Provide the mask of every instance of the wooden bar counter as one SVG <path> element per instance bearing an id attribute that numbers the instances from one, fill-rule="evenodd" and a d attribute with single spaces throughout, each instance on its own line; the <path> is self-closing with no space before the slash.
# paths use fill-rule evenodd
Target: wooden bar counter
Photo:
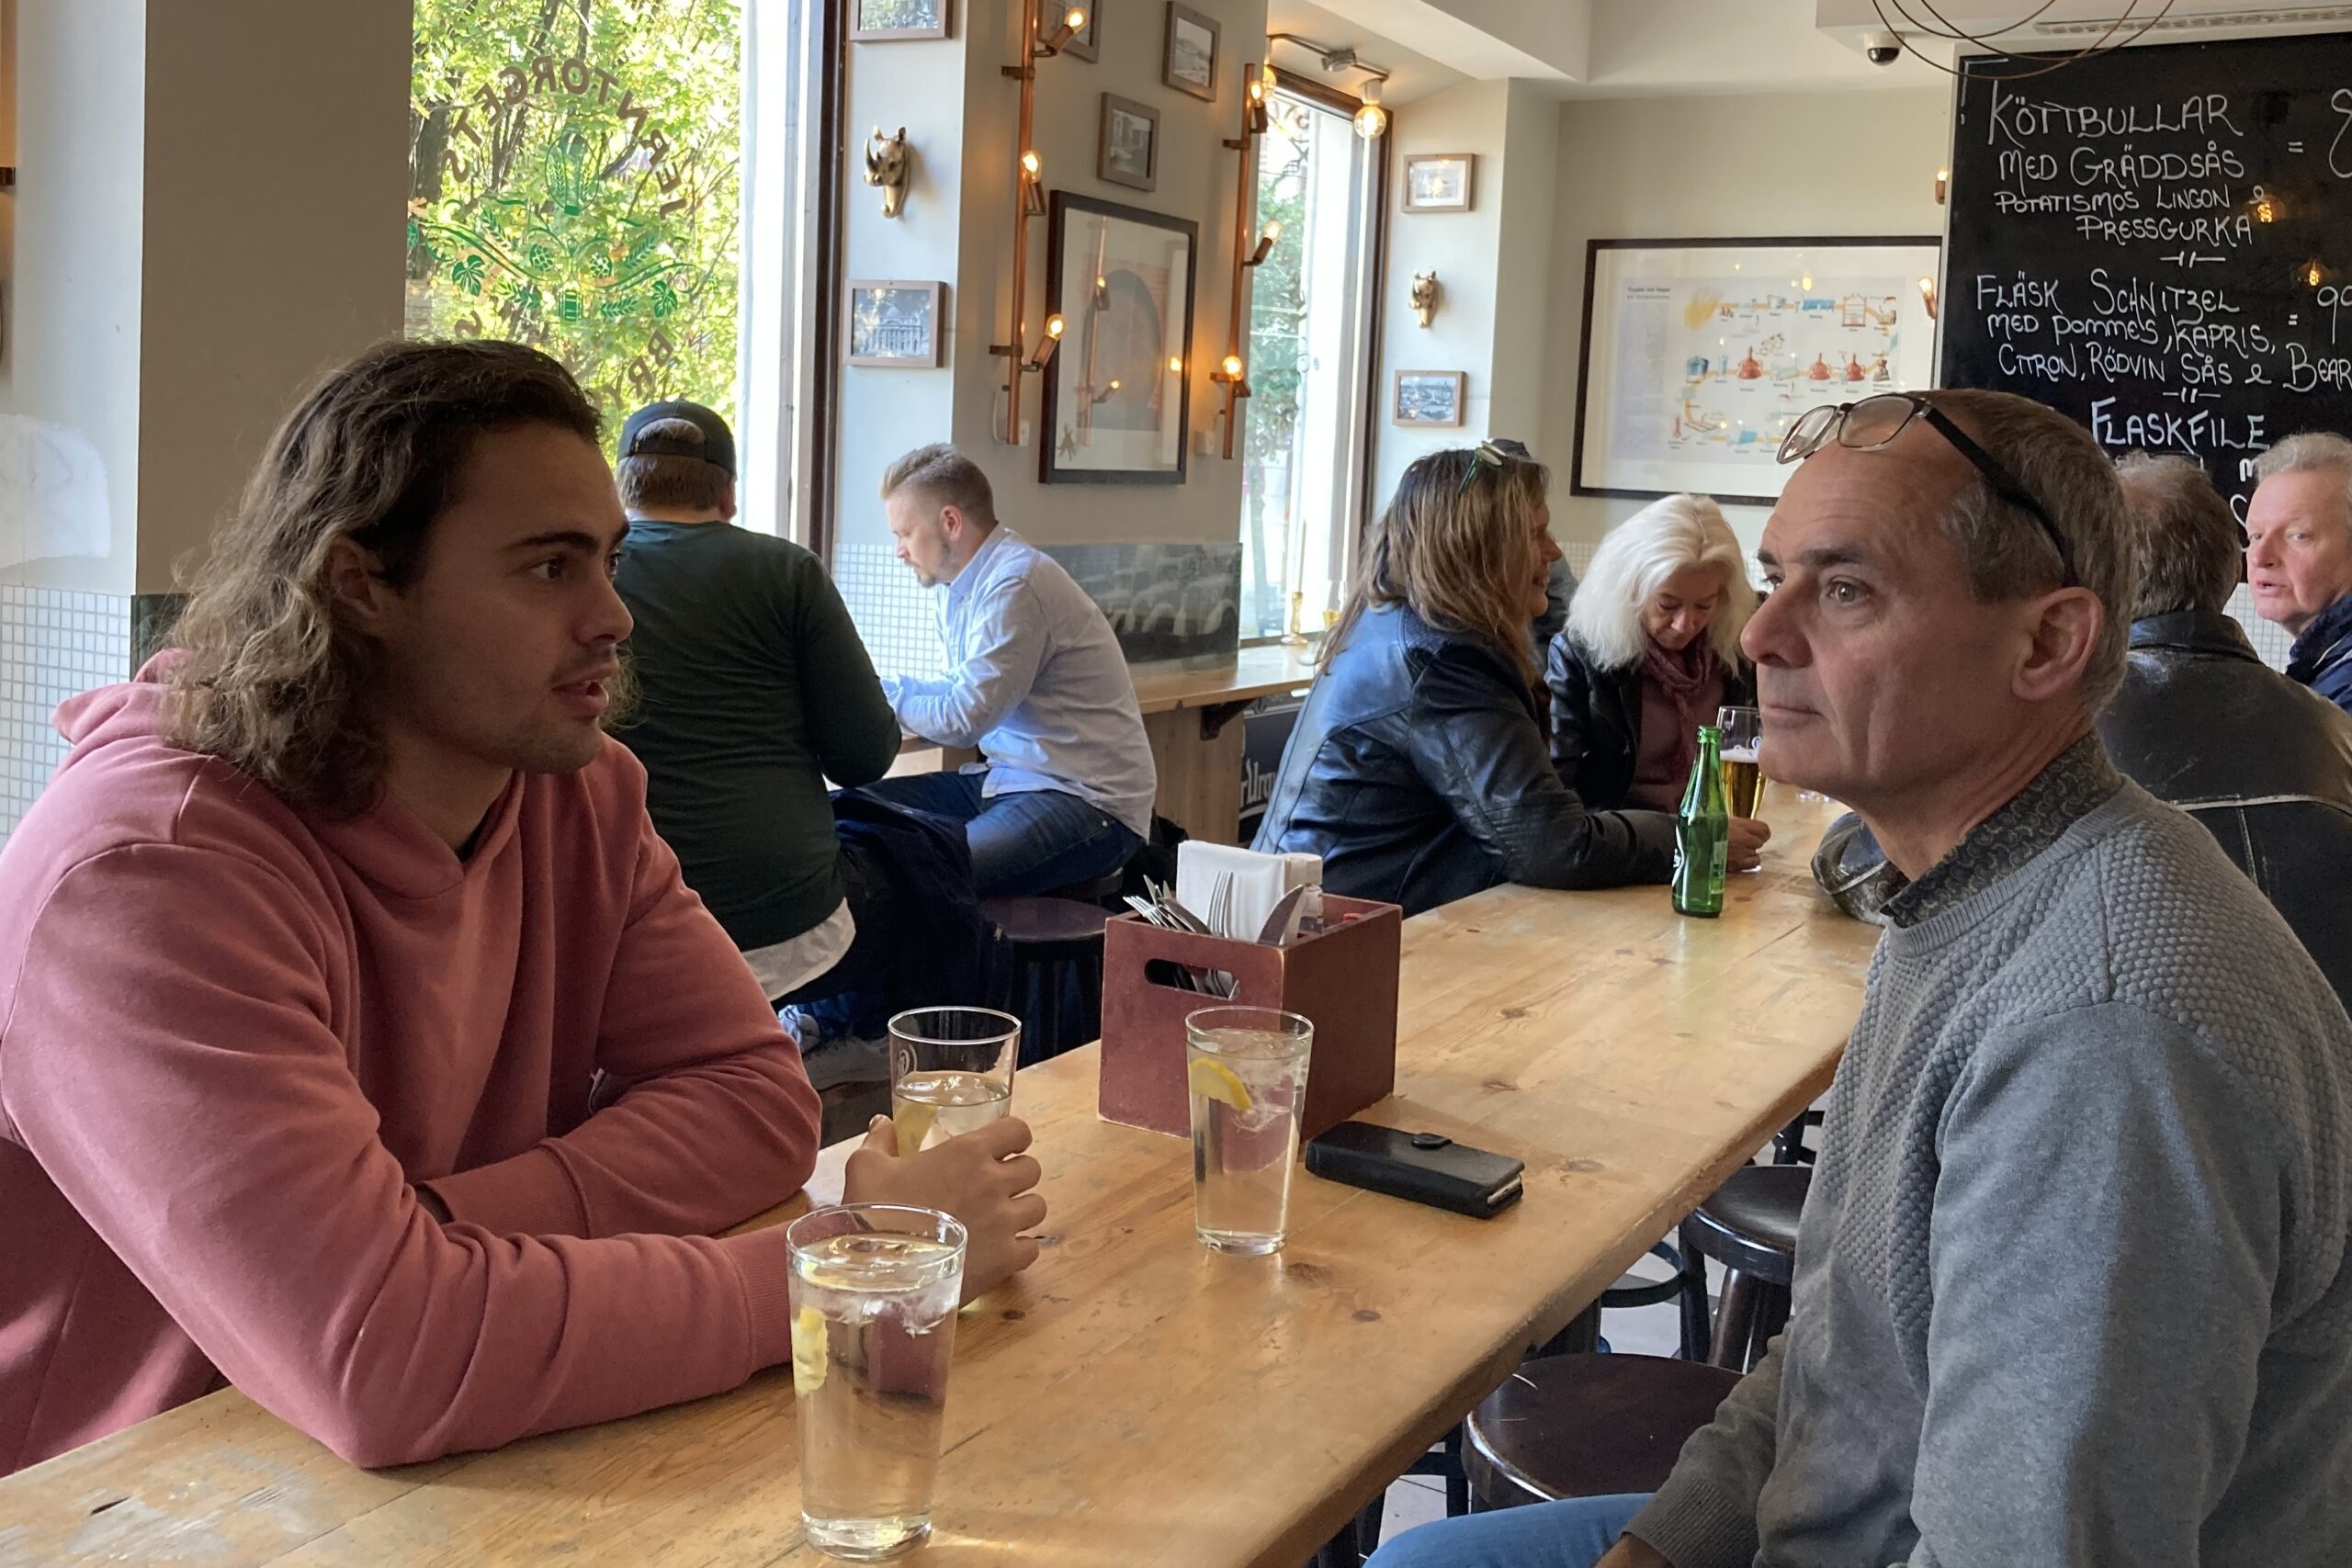
<path id="1" fill-rule="evenodd" d="M 1370 1114 L 1524 1158 L 1526 1199 L 1496 1220 L 1478 1222 L 1299 1176 L 1287 1248 L 1272 1259 L 1210 1256 L 1193 1238 L 1188 1145 L 1097 1120 L 1093 1048 L 1023 1072 L 1013 1104 L 1035 1125 L 1052 1213 L 1042 1261 L 966 1314 L 956 1349 L 933 1543 L 911 1564 L 1047 1568 L 1299 1568 L 1315 1549 L 1826 1086 L 1856 1012 L 1874 931 L 1841 918 L 1809 885 L 1804 863 L 1829 814 L 1778 791 L 1765 809 L 1781 831 L 1760 874 L 1736 877 L 1720 920 L 1679 919 L 1661 886 L 1578 895 L 1498 888 L 1407 923 L 1397 1093 Z M 229 1390 L 0 1482 L 0 1563 L 174 1563 L 194 1568 L 412 1568 L 552 1563 L 640 1568 L 822 1562 L 800 1538 L 792 1380 L 780 1367 L 734 1393 L 672 1410 L 394 1472 L 359 1472 Z M 837 1191 L 842 1147 L 828 1152 L 811 1191 Z"/>

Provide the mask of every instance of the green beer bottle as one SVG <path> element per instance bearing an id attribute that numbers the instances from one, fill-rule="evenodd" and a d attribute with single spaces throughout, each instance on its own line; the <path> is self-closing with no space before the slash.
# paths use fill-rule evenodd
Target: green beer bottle
<path id="1" fill-rule="evenodd" d="M 1677 857 L 1672 886 L 1673 906 L 1679 914 L 1713 919 L 1722 912 L 1727 862 L 1729 817 L 1722 782 L 1720 729 L 1711 725 L 1699 728 L 1697 755 L 1677 818 Z"/>

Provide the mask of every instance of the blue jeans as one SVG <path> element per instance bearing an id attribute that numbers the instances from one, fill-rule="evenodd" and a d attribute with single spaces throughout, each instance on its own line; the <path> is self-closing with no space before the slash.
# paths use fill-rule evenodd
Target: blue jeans
<path id="1" fill-rule="evenodd" d="M 1133 855 L 1142 841 L 1132 829 L 1078 796 L 1057 791 L 1035 791 L 982 797 L 986 772 L 918 773 L 865 785 L 870 795 L 965 822 L 975 883 L 980 897 L 1045 893 L 1115 872 Z"/>
<path id="2" fill-rule="evenodd" d="M 1617 1495 L 1538 1504 L 1433 1522 L 1408 1531 L 1383 1546 L 1368 1562 L 1365 1568 L 1590 1568 L 1615 1542 L 1634 1516 L 1649 1501 L 1649 1495 Z"/>

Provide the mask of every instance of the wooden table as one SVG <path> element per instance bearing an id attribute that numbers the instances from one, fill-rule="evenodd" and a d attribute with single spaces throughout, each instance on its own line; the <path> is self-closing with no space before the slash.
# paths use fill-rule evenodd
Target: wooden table
<path id="1" fill-rule="evenodd" d="M 1855 1015 L 1873 931 L 1838 917 L 1804 879 L 1804 861 L 1828 813 L 1790 804 L 1762 874 L 1736 878 L 1721 920 L 1679 919 L 1660 887 L 1581 895 L 1499 888 L 1407 924 L 1397 1094 L 1372 1114 L 1526 1159 L 1526 1200 L 1492 1222 L 1468 1220 L 1300 1176 L 1287 1249 L 1271 1260 L 1211 1257 L 1193 1238 L 1185 1144 L 1096 1121 L 1092 1048 L 1023 1072 L 1014 1104 L 1035 1125 L 1053 1217 L 1043 1260 L 965 1317 L 956 1354 L 933 1543 L 916 1564 L 1042 1568 L 1296 1568 L 1345 1521 L 1825 1087 Z M 791 1381 L 778 1368 L 735 1393 L 673 1410 L 396 1472 L 354 1471 L 232 1391 L 210 1396 L 0 1483 L 0 1563 L 157 1563 L 321 1568 L 557 1563 L 644 1568 L 821 1562 L 800 1540 Z M 837 1190 L 839 1149 L 829 1152 L 812 1190 Z"/>
<path id="2" fill-rule="evenodd" d="M 1257 699 L 1301 689 L 1311 683 L 1316 671 L 1306 649 L 1271 644 L 1241 649 L 1232 662 L 1201 669 L 1138 669 L 1134 684 L 1159 774 L 1158 811 L 1196 837 L 1229 844 L 1238 840 L 1243 779 L 1243 728 L 1230 722 Z"/>

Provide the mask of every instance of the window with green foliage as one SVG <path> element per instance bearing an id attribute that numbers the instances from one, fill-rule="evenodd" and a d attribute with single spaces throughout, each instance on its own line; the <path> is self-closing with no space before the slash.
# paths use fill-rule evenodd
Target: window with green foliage
<path id="1" fill-rule="evenodd" d="M 505 337 L 538 345 L 571 368 L 616 429 L 626 412 L 662 397 L 692 398 L 734 418 L 738 388 L 742 198 L 744 25 L 741 0 L 415 0 L 405 329 L 412 337 Z"/>

